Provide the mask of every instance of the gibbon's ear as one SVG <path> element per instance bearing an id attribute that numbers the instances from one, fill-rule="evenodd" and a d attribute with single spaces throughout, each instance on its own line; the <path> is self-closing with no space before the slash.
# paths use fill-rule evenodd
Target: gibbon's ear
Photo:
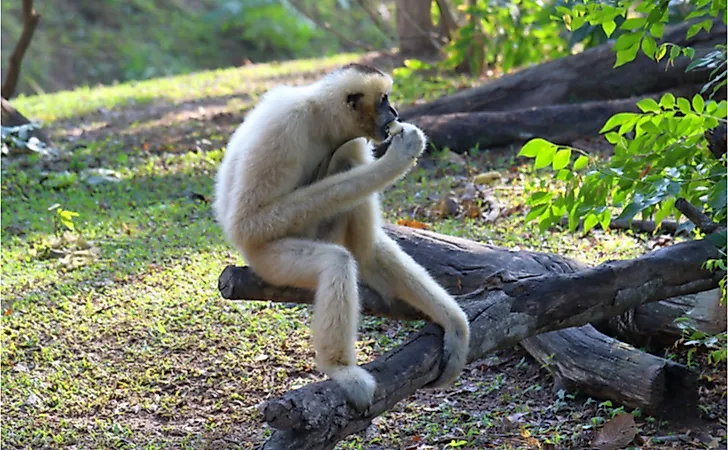
<path id="1" fill-rule="evenodd" d="M 351 94 L 347 96 L 347 102 L 352 108 L 356 110 L 363 95 L 362 93 L 354 93 L 356 94 Z"/>

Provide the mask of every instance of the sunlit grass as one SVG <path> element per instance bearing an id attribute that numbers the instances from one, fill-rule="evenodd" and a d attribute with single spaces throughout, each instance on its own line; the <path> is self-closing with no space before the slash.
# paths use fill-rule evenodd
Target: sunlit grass
<path id="1" fill-rule="evenodd" d="M 359 55 L 343 53 L 324 58 L 295 60 L 278 63 L 257 64 L 239 68 L 235 67 L 135 82 L 128 82 L 112 86 L 86 87 L 46 95 L 26 96 L 22 95 L 13 100 L 14 106 L 29 118 L 49 123 L 58 120 L 86 114 L 99 108 L 111 109 L 126 106 L 142 107 L 148 103 L 158 101 L 170 103 L 260 91 L 260 82 L 274 78 L 294 75 L 301 76 L 308 72 L 320 72 L 356 60 Z"/>

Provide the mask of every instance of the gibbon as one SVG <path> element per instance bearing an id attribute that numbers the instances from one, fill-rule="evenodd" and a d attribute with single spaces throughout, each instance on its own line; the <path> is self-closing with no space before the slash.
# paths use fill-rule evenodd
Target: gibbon
<path id="1" fill-rule="evenodd" d="M 464 312 L 444 289 L 382 230 L 378 193 L 407 173 L 425 148 L 426 138 L 422 131 L 412 124 L 397 122 L 398 115 L 387 99 L 392 87 L 392 77 L 370 66 L 350 64 L 328 74 L 312 84 L 301 86 L 278 85 L 266 93 L 231 137 L 217 174 L 213 209 L 228 241 L 237 248 L 253 271 L 268 283 L 315 290 L 312 325 L 312 334 L 317 368 L 343 387 L 350 403 L 357 409 L 367 408 L 373 400 L 376 382 L 372 375 L 357 364 L 355 346 L 360 310 L 357 280 L 361 280 L 386 299 L 398 298 L 416 307 L 444 329 L 443 363 L 439 377 L 430 387 L 446 386 L 457 378 L 465 364 L 469 346 L 469 322 Z M 385 154 L 375 161 L 370 142 L 382 143 L 388 139 L 390 143 Z"/>

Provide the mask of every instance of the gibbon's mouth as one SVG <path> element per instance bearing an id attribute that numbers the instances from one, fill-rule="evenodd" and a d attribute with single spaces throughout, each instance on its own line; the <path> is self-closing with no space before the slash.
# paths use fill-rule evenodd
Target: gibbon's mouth
<path id="1" fill-rule="evenodd" d="M 383 142 L 392 137 L 389 132 L 389 125 L 397 120 L 395 119 L 385 123 L 376 129 L 377 132 L 375 138 L 375 142 L 379 143 Z"/>

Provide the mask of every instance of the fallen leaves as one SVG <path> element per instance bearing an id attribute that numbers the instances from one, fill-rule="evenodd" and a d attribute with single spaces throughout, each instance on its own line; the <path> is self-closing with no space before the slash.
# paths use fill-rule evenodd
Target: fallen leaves
<path id="1" fill-rule="evenodd" d="M 45 257 L 51 259 L 58 259 L 61 266 L 66 269 L 71 270 L 91 264 L 100 257 L 100 249 L 84 239 L 81 235 L 75 234 L 69 231 L 65 231 L 61 236 L 54 239 L 50 242 L 50 246 L 44 254 Z"/>
<path id="2" fill-rule="evenodd" d="M 602 450 L 616 450 L 624 448 L 631 443 L 637 434 L 637 428 L 632 414 L 628 413 L 622 413 L 617 415 L 604 425 L 598 434 L 591 442 L 592 447 Z"/>

